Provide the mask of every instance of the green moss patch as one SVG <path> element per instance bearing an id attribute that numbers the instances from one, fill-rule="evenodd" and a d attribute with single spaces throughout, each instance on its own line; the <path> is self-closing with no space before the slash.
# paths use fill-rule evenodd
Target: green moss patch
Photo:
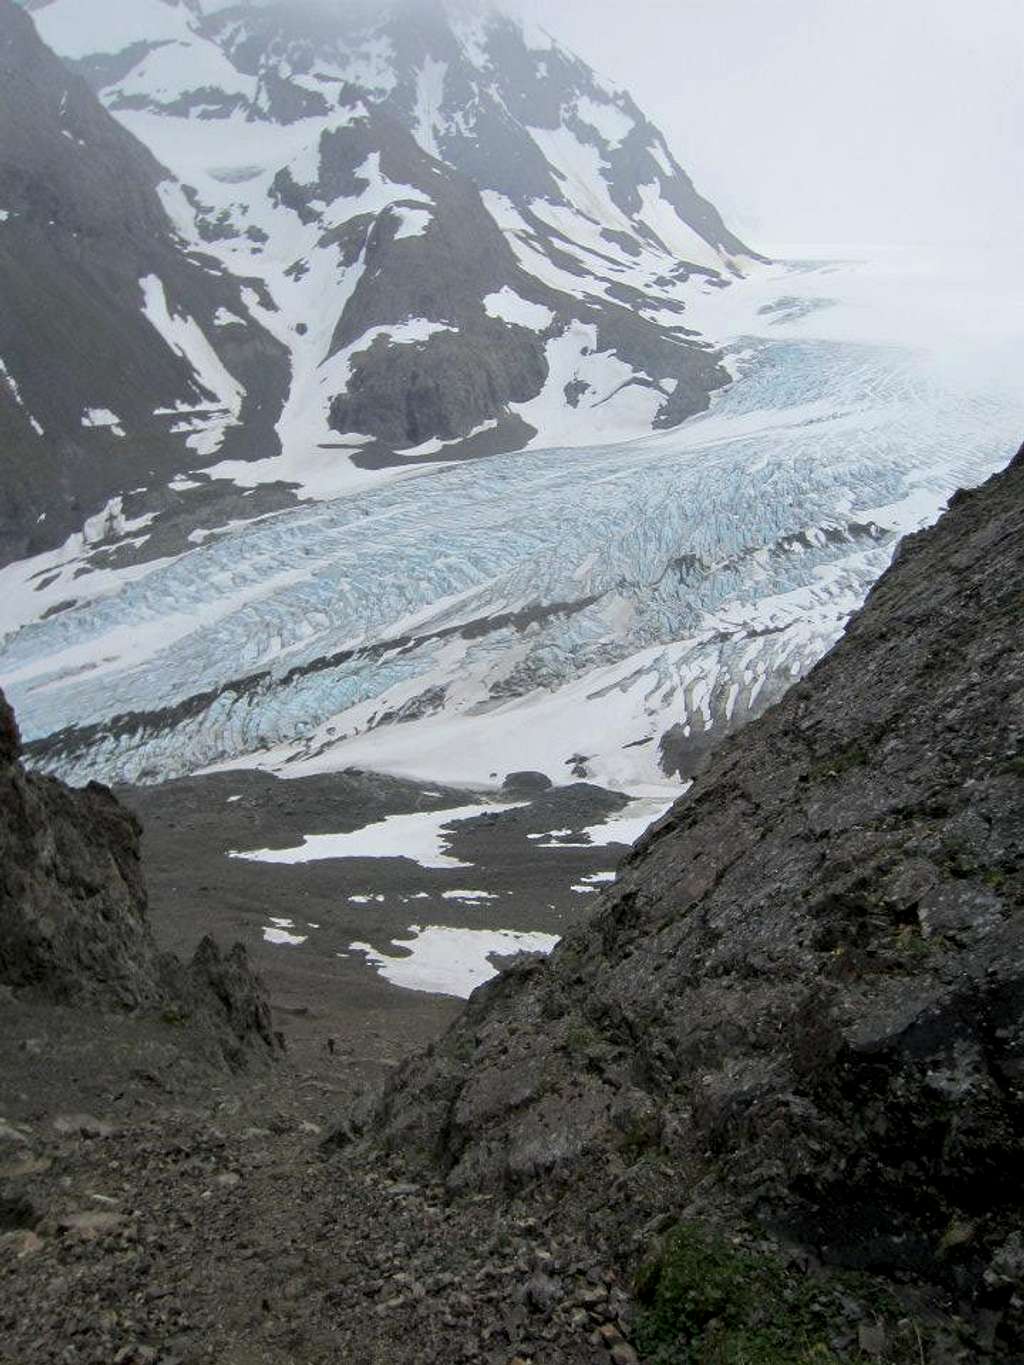
<path id="1" fill-rule="evenodd" d="M 873 1359 L 895 1365 L 921 1361 L 922 1337 L 916 1325 L 904 1319 L 898 1323 L 894 1306 L 878 1288 L 802 1273 L 775 1256 L 748 1250 L 685 1224 L 672 1233 L 661 1252 L 643 1267 L 635 1287 L 640 1308 L 635 1342 L 648 1365 L 828 1365 L 842 1361 Z M 871 1333 L 873 1350 L 866 1352 L 860 1347 L 861 1327 Z"/>

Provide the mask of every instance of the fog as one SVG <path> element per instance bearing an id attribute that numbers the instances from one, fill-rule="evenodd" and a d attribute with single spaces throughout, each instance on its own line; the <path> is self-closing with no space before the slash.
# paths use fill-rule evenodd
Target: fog
<path id="1" fill-rule="evenodd" d="M 680 160 L 740 234 L 764 246 L 785 243 L 1017 245 L 1024 240 L 1024 181 L 1021 148 L 1024 137 L 1024 3 L 1020 0 L 505 0 L 627 90 L 664 131 Z"/>

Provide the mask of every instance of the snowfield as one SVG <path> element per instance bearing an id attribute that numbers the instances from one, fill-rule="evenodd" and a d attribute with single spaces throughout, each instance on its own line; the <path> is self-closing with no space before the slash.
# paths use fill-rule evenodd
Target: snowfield
<path id="1" fill-rule="evenodd" d="M 388 817 L 382 821 L 348 833 L 306 836 L 301 846 L 281 850 L 265 849 L 231 854 L 250 861 L 290 864 L 338 858 L 409 858 L 426 868 L 464 868 L 472 865 L 447 854 L 447 836 L 453 823 L 496 811 L 513 809 L 515 805 L 482 805 Z M 471 899 L 487 894 L 479 892 L 449 892 L 450 897 Z"/>
<path id="2" fill-rule="evenodd" d="M 349 952 L 365 954 L 368 963 L 379 970 L 382 976 L 393 984 L 411 990 L 468 998 L 474 989 L 497 974 L 494 958 L 509 958 L 521 953 L 550 953 L 559 940 L 553 935 L 507 930 L 478 930 L 439 926 L 412 926 L 409 931 L 411 938 L 394 940 L 395 954 L 380 952 L 365 943 L 352 943 Z"/>

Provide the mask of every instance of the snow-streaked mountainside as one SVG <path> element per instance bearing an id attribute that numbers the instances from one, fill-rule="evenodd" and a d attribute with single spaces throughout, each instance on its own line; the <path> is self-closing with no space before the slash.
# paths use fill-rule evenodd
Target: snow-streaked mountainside
<path id="1" fill-rule="evenodd" d="M 739 276 L 754 260 L 694 187 L 635 103 L 544 34 L 528 32 L 493 8 L 438 0 L 212 3 L 208 0 L 27 0 L 39 36 L 65 63 L 60 68 L 32 37 L 11 0 L 0 0 L 0 42 L 7 57 L 0 170 L 0 288 L 16 302 L 0 326 L 0 407 L 22 470 L 47 470 L 9 513 L 0 561 L 55 546 L 109 505 L 113 522 L 150 518 L 150 546 L 180 547 L 189 529 L 254 515 L 301 496 L 327 496 L 367 484 L 365 472 L 505 451 L 626 438 L 681 423 L 729 379 L 718 352 L 689 322 L 690 300 Z"/>
<path id="2" fill-rule="evenodd" d="M 0 563 L 64 541 L 117 495 L 146 486 L 157 500 L 180 469 L 212 448 L 241 453 L 277 449 L 273 423 L 287 391 L 287 352 L 247 311 L 239 282 L 185 254 L 156 192 L 165 173 L 149 152 L 106 114 L 91 92 L 38 39 L 27 16 L 8 0 L 0 0 Z M 215 319 L 230 310 L 243 322 L 218 334 Z"/>
<path id="3" fill-rule="evenodd" d="M 48 509 L 0 574 L 0 681 L 17 706 L 33 762 L 71 778 L 154 780 L 217 765 L 262 764 L 292 776 L 354 766 L 479 785 L 520 768 L 595 780 L 644 794 L 693 773 L 711 742 L 778 697 L 835 639 L 906 531 L 932 520 L 951 491 L 1003 465 L 1024 421 L 1018 377 L 1023 310 L 1008 260 L 989 279 L 972 259 L 969 283 L 922 260 L 770 263 L 744 249 L 697 193 L 636 105 L 545 36 L 528 33 L 490 7 L 432 3 L 215 4 L 193 0 L 32 0 L 32 17 L 63 67 L 0 0 L 0 43 L 10 30 L 47 75 L 39 117 L 11 122 L 31 166 L 35 124 L 45 128 L 58 184 L 72 158 L 102 218 L 90 232 L 34 209 L 0 144 L 0 269 L 17 272 L 40 240 L 62 307 L 23 318 L 20 342 L 0 315 L 0 401 L 48 447 L 38 484 L 64 511 Z M 94 334 L 76 308 L 101 285 L 110 327 Z M 6 439 L 1 450 L 15 488 L 36 447 Z M 60 383 L 46 367 L 51 339 L 59 343 Z"/>

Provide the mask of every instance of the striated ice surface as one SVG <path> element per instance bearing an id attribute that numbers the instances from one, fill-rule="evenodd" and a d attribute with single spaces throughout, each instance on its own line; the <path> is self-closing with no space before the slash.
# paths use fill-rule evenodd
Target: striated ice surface
<path id="1" fill-rule="evenodd" d="M 673 725 L 678 738 L 731 727 L 778 695 L 825 651 L 891 556 L 898 535 L 932 521 L 953 488 L 978 482 L 1007 461 L 1024 420 L 1024 399 L 992 369 L 957 370 L 911 344 L 860 340 L 854 328 L 822 327 L 826 295 L 844 289 L 843 271 L 815 267 L 801 293 L 822 306 L 793 309 L 803 276 L 791 272 L 752 301 L 782 299 L 785 308 L 762 311 L 759 329 L 736 334 L 730 363 L 739 377 L 706 414 L 675 430 L 617 446 L 529 451 L 454 466 L 250 524 L 123 582 L 106 596 L 13 632 L 0 648 L 0 681 L 16 706 L 36 763 L 70 778 L 153 780 L 216 764 L 267 763 L 289 774 L 359 764 L 443 779 L 486 781 L 518 767 L 634 785 L 664 779 L 658 741 Z"/>

